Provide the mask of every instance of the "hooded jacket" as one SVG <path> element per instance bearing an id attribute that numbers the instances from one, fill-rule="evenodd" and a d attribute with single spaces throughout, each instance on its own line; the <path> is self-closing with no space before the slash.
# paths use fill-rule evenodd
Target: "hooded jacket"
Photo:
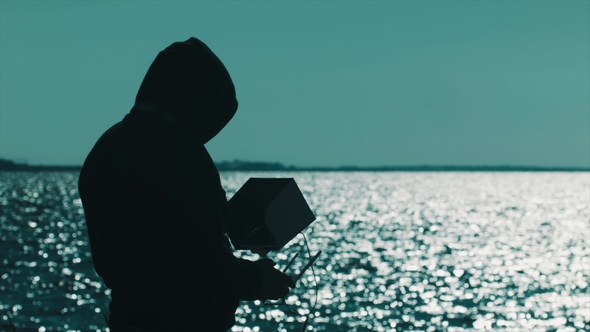
<path id="1" fill-rule="evenodd" d="M 221 62 L 205 44 L 194 37 L 186 41 L 174 43 L 158 54 L 148 71 L 141 85 L 131 112 L 101 136 L 86 159 L 80 175 L 79 190 L 85 212 L 94 267 L 111 291 L 110 322 L 112 327 L 135 326 L 158 330 L 185 331 L 194 330 L 225 331 L 235 323 L 234 316 L 240 298 L 250 297 L 261 285 L 261 272 L 252 262 L 236 258 L 229 248 L 224 234 L 229 218 L 226 197 L 221 185 L 218 172 L 204 145 L 228 123 L 237 110 L 235 90 L 229 74 Z"/>

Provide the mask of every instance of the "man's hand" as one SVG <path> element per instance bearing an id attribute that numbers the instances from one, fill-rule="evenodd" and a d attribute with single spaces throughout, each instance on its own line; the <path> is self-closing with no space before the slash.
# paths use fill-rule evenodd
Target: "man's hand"
<path id="1" fill-rule="evenodd" d="M 274 300 L 283 298 L 287 296 L 290 290 L 289 288 L 295 288 L 295 283 L 291 277 L 274 268 L 275 263 L 269 259 L 263 259 L 255 262 L 262 272 L 263 276 L 263 283 L 261 289 L 255 294 L 255 298 L 262 301 L 269 300 Z"/>

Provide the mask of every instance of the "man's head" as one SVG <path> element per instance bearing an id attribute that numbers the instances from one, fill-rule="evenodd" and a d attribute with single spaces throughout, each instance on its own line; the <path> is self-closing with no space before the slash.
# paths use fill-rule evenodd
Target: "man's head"
<path id="1" fill-rule="evenodd" d="M 187 41 L 174 43 L 159 53 L 146 74 L 136 97 L 136 106 L 144 102 L 156 105 L 157 110 L 171 114 L 176 120 L 196 135 L 200 142 L 204 144 L 216 135 L 231 119 L 237 110 L 238 104 L 236 98 L 234 85 L 228 72 L 217 56 L 202 42 L 191 36 Z"/>

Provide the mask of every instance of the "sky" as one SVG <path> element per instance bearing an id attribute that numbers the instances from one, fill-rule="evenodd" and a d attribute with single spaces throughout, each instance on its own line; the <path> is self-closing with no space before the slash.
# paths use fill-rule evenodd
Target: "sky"
<path id="1" fill-rule="evenodd" d="M 144 74 L 157 54 L 170 44 L 194 36 L 205 42 L 225 64 L 234 82 L 240 107 L 233 120 L 206 146 L 215 161 L 235 160 L 268 161 L 298 166 L 465 165 L 497 165 L 590 167 L 590 1 L 297 1 L 293 2 L 249 1 L 0 1 L 0 157 L 36 164 L 81 165 L 99 136 L 129 112 Z"/>

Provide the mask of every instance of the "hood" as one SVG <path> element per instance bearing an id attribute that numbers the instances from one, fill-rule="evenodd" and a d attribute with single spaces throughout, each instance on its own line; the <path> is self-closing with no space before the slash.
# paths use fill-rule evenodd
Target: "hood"
<path id="1" fill-rule="evenodd" d="M 160 112 L 171 114 L 177 122 L 191 132 L 203 145 L 220 132 L 235 114 L 238 106 L 234 86 L 230 76 L 224 65 L 214 53 L 202 42 L 196 38 L 192 37 L 184 42 L 176 42 L 159 53 L 148 70 L 138 91 L 135 106 L 148 103 Z"/>

